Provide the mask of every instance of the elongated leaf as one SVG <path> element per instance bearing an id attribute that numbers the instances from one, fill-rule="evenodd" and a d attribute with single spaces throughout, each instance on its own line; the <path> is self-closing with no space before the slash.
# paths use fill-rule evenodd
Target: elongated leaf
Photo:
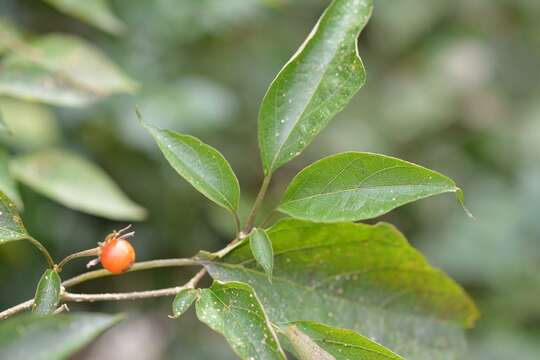
<path id="1" fill-rule="evenodd" d="M 173 301 L 172 308 L 173 314 L 172 318 L 178 318 L 189 309 L 198 296 L 198 289 L 185 289 L 177 294 Z"/>
<path id="2" fill-rule="evenodd" d="M 23 206 L 17 186 L 11 175 L 9 171 L 9 157 L 8 153 L 4 150 L 0 148 L 0 191 L 4 192 L 10 199 L 12 199 L 20 210 Z"/>
<path id="3" fill-rule="evenodd" d="M 86 0 L 82 1 L 76 0 L 43 0 L 58 9 L 60 11 L 66 14 L 71 15 L 104 31 L 114 34 L 119 34 L 123 32 L 125 28 L 124 24 L 116 17 L 112 11 L 108 0 Z"/>
<path id="4" fill-rule="evenodd" d="M 2 64 L 4 68 L 0 74 L 0 93 L 32 100 L 67 106 L 81 106 L 116 93 L 133 93 L 138 85 L 126 75 L 99 50 L 84 40 L 73 36 L 56 34 L 41 37 L 25 46 L 25 52 L 15 52 L 6 57 Z"/>
<path id="5" fill-rule="evenodd" d="M 25 359 L 40 360 L 67 359 L 106 330 L 120 321 L 121 317 L 97 314 L 73 313 L 42 317 L 31 314 L 19 316 L 0 322 L 0 359 Z"/>
<path id="6" fill-rule="evenodd" d="M 57 308 L 60 300 L 61 284 L 61 280 L 57 272 L 51 269 L 47 269 L 42 276 L 38 284 L 34 300 L 34 306 L 32 312 L 40 316 L 52 314 Z"/>
<path id="7" fill-rule="evenodd" d="M 256 359 L 260 360 L 273 359 L 286 359 L 275 334 L 258 299 L 250 286 L 240 283 L 233 282 L 227 283 L 214 282 L 211 288 L 200 290 L 200 298 L 196 305 L 197 317 L 214 330 L 222 334 L 227 340 L 236 353 L 243 359 L 247 360 Z"/>
<path id="8" fill-rule="evenodd" d="M 210 146 L 205 144 L 195 137 L 167 130 L 163 130 L 149 125 L 144 125 L 148 130 L 158 145 L 165 157 L 173 168 L 194 187 L 209 199 L 232 212 L 234 212 L 238 207 L 240 195 L 240 189 L 238 181 L 230 165 L 220 152 Z"/>
<path id="9" fill-rule="evenodd" d="M 309 360 L 313 359 L 324 360 L 341 360 L 358 359 L 381 360 L 403 360 L 402 357 L 365 337 L 351 330 L 338 329 L 314 322 L 301 321 L 287 324 L 282 331 L 284 335 L 288 340 L 300 360 Z"/>
<path id="10" fill-rule="evenodd" d="M 83 106 L 98 100 L 100 96 L 92 92 L 87 91 L 83 89 L 77 84 L 70 81 L 66 78 L 59 77 L 55 73 L 34 64 L 24 63 L 12 63 L 3 66 L 3 70 L 0 74 L 0 94 L 3 94 L 30 101 L 38 101 L 50 104 L 65 106 Z"/>
<path id="11" fill-rule="evenodd" d="M 451 179 L 439 173 L 405 161 L 382 155 L 368 153 L 346 152 L 325 158 L 307 167 L 297 175 L 289 186 L 279 206 L 279 210 L 294 217 L 319 222 L 330 222 L 353 221 L 372 218 L 386 213 L 399 206 L 427 197 L 449 192 L 456 193 L 459 189 Z"/>
<path id="12" fill-rule="evenodd" d="M 5 122 L 10 131 L 0 134 L 0 140 L 8 147 L 18 150 L 26 151 L 41 148 L 55 146 L 60 143 L 61 135 L 60 127 L 54 114 L 47 106 L 39 104 L 8 98 L 1 98 L 0 103 L 3 113 Z"/>
<path id="13" fill-rule="evenodd" d="M 269 88 L 262 102 L 259 118 L 259 144 L 265 173 L 270 173 L 299 154 L 346 104 L 365 82 L 365 69 L 359 57 L 356 43 L 358 35 L 367 23 L 372 11 L 373 0 L 334 0 L 325 12 L 302 46 L 280 72 Z"/>
<path id="14" fill-rule="evenodd" d="M 273 268 L 273 253 L 272 244 L 265 230 L 261 229 L 255 228 L 250 236 L 250 247 L 253 255 L 256 260 L 261 266 L 267 274 L 269 281 L 271 281 L 272 274 Z"/>
<path id="15" fill-rule="evenodd" d="M 145 216 L 145 210 L 130 200 L 108 176 L 98 167 L 75 154 L 61 150 L 51 149 L 13 159 L 11 168 L 15 178 L 37 191 L 70 208 L 106 218 L 121 220 L 142 220 Z"/>
<path id="16" fill-rule="evenodd" d="M 27 239 L 29 236 L 15 205 L 4 193 L 0 191 L 0 245 L 7 242 Z"/>
<path id="17" fill-rule="evenodd" d="M 274 248 L 274 266 L 273 283 L 269 283 L 264 272 L 257 264 L 247 244 L 238 247 L 221 260 L 201 260 L 214 279 L 222 281 L 241 281 L 250 284 L 255 290 L 271 321 L 281 323 L 303 320 L 315 321 L 338 327 L 353 329 L 407 358 L 418 360 L 447 359 L 459 359 L 464 348 L 463 326 L 471 326 L 479 316 L 474 304 L 462 289 L 444 273 L 430 266 L 426 261 L 393 226 L 384 223 L 373 225 L 343 223 L 339 224 L 317 224 L 287 218 L 268 230 Z"/>

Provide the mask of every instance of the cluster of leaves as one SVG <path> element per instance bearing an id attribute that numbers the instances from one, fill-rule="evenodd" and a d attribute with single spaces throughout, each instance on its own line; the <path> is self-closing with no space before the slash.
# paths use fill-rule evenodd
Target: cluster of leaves
<path id="1" fill-rule="evenodd" d="M 365 83 L 365 70 L 358 54 L 357 38 L 370 18 L 373 0 L 334 0 L 324 13 L 310 35 L 272 83 L 260 106 L 259 138 L 264 180 L 251 214 L 242 228 L 237 214 L 241 188 L 232 168 L 219 151 L 194 137 L 144 124 L 173 168 L 202 194 L 231 213 L 238 224 L 238 236 L 228 247 L 216 253 L 201 252 L 195 259 L 215 278 L 212 287 L 204 289 L 184 289 L 173 301 L 173 315 L 178 318 L 195 302 L 198 319 L 224 336 L 241 359 L 286 359 L 284 348 L 302 359 L 461 359 L 464 349 L 463 329 L 472 326 L 478 317 L 476 307 L 461 287 L 441 271 L 432 267 L 393 226 L 383 223 L 372 225 L 353 222 L 374 218 L 402 205 L 430 196 L 452 192 L 463 202 L 462 192 L 451 179 L 439 173 L 399 159 L 373 153 L 345 152 L 318 161 L 296 174 L 276 209 L 289 217 L 268 228 L 257 222 L 257 214 L 275 172 L 301 153 Z M 84 330 L 53 352 L 66 354 L 115 322 L 118 318 L 76 314 L 39 318 L 19 317 L 0 325 L 0 334 L 16 327 L 20 330 L 17 336 L 0 338 L 6 343 L 0 347 L 0 357 L 21 355 L 20 343 L 28 336 L 41 336 L 54 327 L 54 335 L 65 336 L 64 328 L 84 323 Z M 53 270 L 47 270 L 38 285 L 34 309 L 35 315 L 49 315 L 56 311 L 61 293 L 60 279 Z M 11 202 L 3 197 L 4 210 L 0 214 L 0 242 L 30 239 Z M 12 167 L 20 179 L 34 179 L 31 155 Z M 63 183 L 56 190 L 28 181 L 28 185 L 53 197 L 68 191 Z M 57 151 L 46 155 L 55 160 Z M 36 321 L 40 326 L 27 326 Z"/>

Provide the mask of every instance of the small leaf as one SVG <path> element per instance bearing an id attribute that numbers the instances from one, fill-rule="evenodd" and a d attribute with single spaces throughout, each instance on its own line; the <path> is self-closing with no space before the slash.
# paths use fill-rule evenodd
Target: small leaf
<path id="1" fill-rule="evenodd" d="M 20 210 L 23 206 L 23 204 L 16 184 L 11 175 L 9 171 L 9 162 L 10 158 L 7 152 L 0 148 L 0 191 L 4 192 L 17 206 Z"/>
<path id="2" fill-rule="evenodd" d="M 250 236 L 250 247 L 253 255 L 257 262 L 259 263 L 266 273 L 270 282 L 271 282 L 273 266 L 273 254 L 272 243 L 265 230 L 261 229 L 255 228 L 252 232 Z"/>
<path id="3" fill-rule="evenodd" d="M 15 205 L 4 193 L 0 191 L 0 245 L 12 241 L 28 239 L 29 235 L 24 225 Z"/>
<path id="4" fill-rule="evenodd" d="M 125 29 L 125 25 L 116 17 L 112 11 L 108 0 L 86 0 L 82 1 L 76 0 L 43 0 L 53 6 L 63 13 L 73 16 L 104 31 L 114 34 L 121 34 Z"/>
<path id="5" fill-rule="evenodd" d="M 399 159 L 377 154 L 353 152 L 347 152 L 325 158 L 305 168 L 291 182 L 277 210 L 297 218 L 318 222 L 341 222 L 362 220 L 376 217 L 386 213 L 399 206 L 427 197 L 444 193 L 458 191 L 456 184 L 446 176 L 423 167 Z"/>
<path id="6" fill-rule="evenodd" d="M 373 5 L 373 0 L 334 0 L 324 13 L 306 40 L 280 72 L 270 86 L 262 102 L 259 117 L 259 143 L 264 170 L 267 175 L 300 154 L 303 150 L 330 121 L 336 114 L 342 110 L 365 82 L 365 70 L 357 50 L 357 37 L 369 20 Z"/>
<path id="7" fill-rule="evenodd" d="M 257 263 L 245 242 L 220 259 L 200 256 L 200 261 L 216 281 L 239 281 L 247 283 L 255 290 L 271 321 L 278 324 L 301 320 L 314 321 L 338 327 L 344 327 L 357 331 L 409 359 L 420 360 L 446 359 L 464 359 L 465 343 L 463 328 L 472 326 L 478 318 L 478 311 L 474 303 L 462 288 L 442 271 L 431 266 L 422 255 L 409 244 L 404 236 L 392 225 L 381 223 L 374 225 L 349 223 L 321 224 L 286 218 L 267 230 L 274 250 L 273 282 L 269 284 L 266 274 Z"/>
<path id="8" fill-rule="evenodd" d="M 339 360 L 358 359 L 381 360 L 404 360 L 402 357 L 365 337 L 351 330 L 347 330 L 335 328 L 315 322 L 302 321 L 287 324 L 283 329 L 283 333 L 290 343 L 300 360 L 310 360 L 314 359 L 325 360 Z"/>
<path id="9" fill-rule="evenodd" d="M 51 269 L 47 269 L 42 276 L 38 284 L 34 300 L 34 304 L 32 312 L 41 316 L 52 314 L 57 308 L 60 300 L 61 286 L 61 280 L 57 272 Z"/>
<path id="10" fill-rule="evenodd" d="M 52 34 L 41 37 L 24 46 L 25 51 L 15 51 L 6 57 L 2 63 L 3 68 L 0 74 L 0 93 L 31 100 L 40 101 L 58 105 L 71 106 L 81 106 L 116 93 L 133 93 L 138 85 L 120 69 L 100 50 L 84 40 L 75 36 L 56 34 Z"/>
<path id="11" fill-rule="evenodd" d="M 104 171 L 76 154 L 56 149 L 50 149 L 16 158 L 11 162 L 11 170 L 16 179 L 48 197 L 70 208 L 82 211 L 94 215 L 117 220 L 142 220 L 145 216 L 145 210 L 130 200 L 109 177 Z"/>
<path id="12" fill-rule="evenodd" d="M 189 309 L 198 296 L 198 289 L 184 289 L 176 295 L 172 305 L 173 316 L 170 318 L 176 318 L 180 317 L 183 313 Z"/>
<path id="13" fill-rule="evenodd" d="M 225 283 L 214 282 L 211 288 L 200 290 L 200 298 L 195 306 L 198 318 L 214 330 L 222 334 L 227 340 L 235 352 L 244 360 L 259 359 L 277 359 L 282 360 L 286 359 L 284 353 L 260 303 L 251 287 L 246 284 L 234 282 Z"/>
<path id="14" fill-rule="evenodd" d="M 103 332 L 120 321 L 121 317 L 97 314 L 73 313 L 41 317 L 31 314 L 26 314 L 6 320 L 0 322 L 0 359 L 25 359 L 40 360 L 63 359 L 69 358 Z"/>
<path id="15" fill-rule="evenodd" d="M 167 130 L 163 130 L 149 125 L 144 125 L 153 137 L 167 160 L 174 169 L 186 180 L 194 187 L 209 199 L 232 212 L 236 211 L 238 207 L 240 195 L 240 189 L 238 181 L 230 165 L 220 152 L 210 146 L 205 144 L 195 137 Z"/>

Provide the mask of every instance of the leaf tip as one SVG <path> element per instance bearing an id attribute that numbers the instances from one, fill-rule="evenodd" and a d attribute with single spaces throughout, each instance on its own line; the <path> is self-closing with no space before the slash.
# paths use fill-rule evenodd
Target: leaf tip
<path id="1" fill-rule="evenodd" d="M 473 220 L 476 221 L 476 218 L 468 208 L 466 207 L 464 197 L 464 193 L 462 189 L 458 187 L 457 186 L 455 190 L 457 199 L 462 208 L 468 217 Z"/>

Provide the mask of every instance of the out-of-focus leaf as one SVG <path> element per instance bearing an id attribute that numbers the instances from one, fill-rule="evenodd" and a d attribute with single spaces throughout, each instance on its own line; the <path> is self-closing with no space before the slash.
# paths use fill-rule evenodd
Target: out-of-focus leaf
<path id="1" fill-rule="evenodd" d="M 269 281 L 271 281 L 272 274 L 273 268 L 273 253 L 272 244 L 270 239 L 264 229 L 255 228 L 252 232 L 249 239 L 250 245 L 251 250 L 253 255 L 256 260 L 261 266 L 267 274 Z"/>
<path id="2" fill-rule="evenodd" d="M 4 193 L 0 191 L 0 245 L 7 242 L 27 239 L 29 236 L 15 205 Z"/>
<path id="3" fill-rule="evenodd" d="M 194 187 L 209 199 L 232 212 L 236 211 L 238 207 L 240 195 L 240 189 L 238 181 L 233 170 L 227 161 L 219 151 L 212 147 L 205 144 L 195 137 L 167 130 L 163 130 L 149 125 L 144 125 L 148 130 L 158 145 L 165 157 L 173 168 Z"/>
<path id="4" fill-rule="evenodd" d="M 137 84 L 131 79 L 104 54 L 98 49 L 84 40 L 70 35 L 53 34 L 41 37 L 28 44 L 23 51 L 17 51 L 6 57 L 2 64 L 3 70 L 0 75 L 0 93 L 32 100 L 67 106 L 81 106 L 116 93 L 131 93 L 137 88 Z"/>
<path id="5" fill-rule="evenodd" d="M 102 30 L 114 34 L 120 34 L 125 30 L 125 26 L 113 13 L 108 0 L 86 0 L 82 1 L 76 0 L 43 0 L 53 6 L 63 13 L 73 16 Z"/>
<path id="6" fill-rule="evenodd" d="M 197 299 L 198 293 L 198 289 L 184 289 L 176 295 L 173 301 L 172 308 L 173 314 L 172 318 L 176 318 L 180 317 L 183 313 L 189 309 L 193 303 Z"/>
<path id="7" fill-rule="evenodd" d="M 29 150 L 57 145 L 60 141 L 61 133 L 56 117 L 45 105 L 38 104 L 7 98 L 0 98 L 0 105 L 3 112 L 5 122 L 10 132 L 0 133 L 0 141 L 8 146 L 17 150 Z"/>
<path id="8" fill-rule="evenodd" d="M 5 18 L 0 18 L 0 55 L 9 50 L 13 48 L 14 44 L 18 43 L 20 40 L 20 34 L 17 28 L 9 19 Z"/>
<path id="9" fill-rule="evenodd" d="M 278 209 L 294 217 L 319 222 L 331 222 L 354 221 L 376 217 L 388 212 L 397 207 L 423 198 L 449 192 L 454 192 L 461 196 L 459 189 L 453 181 L 444 175 L 420 166 L 399 159 L 377 154 L 353 152 L 347 152 L 325 158 L 307 167 L 297 175 L 289 186 Z"/>
<path id="10" fill-rule="evenodd" d="M 236 353 L 244 360 L 257 359 L 286 359 L 284 353 L 260 303 L 252 288 L 246 284 L 234 282 L 225 283 L 215 282 L 209 289 L 200 289 L 200 298 L 195 306 L 198 318 L 214 330 L 222 334 L 227 340 Z"/>
<path id="11" fill-rule="evenodd" d="M 142 220 L 145 216 L 145 210 L 130 200 L 110 178 L 105 172 L 93 164 L 73 153 L 55 149 L 51 149 L 15 158 L 11 164 L 11 170 L 16 179 L 48 197 L 68 207 L 98 216 L 118 220 Z"/>
<path id="12" fill-rule="evenodd" d="M 259 144 L 265 173 L 270 173 L 299 154 L 346 104 L 365 82 L 365 70 L 357 50 L 357 37 L 369 20 L 373 5 L 373 0 L 334 0 L 322 16 L 302 46 L 280 72 L 271 85 L 261 104 L 259 119 Z"/>
<path id="13" fill-rule="evenodd" d="M 402 357 L 371 340 L 353 331 L 335 328 L 325 325 L 313 322 L 303 321 L 290 323 L 283 327 L 283 333 L 291 345 L 300 360 L 309 360 L 313 359 L 324 360 L 343 360 L 358 359 L 381 360 L 403 360 Z"/>
<path id="14" fill-rule="evenodd" d="M 19 316 L 0 322 L 0 359 L 25 359 L 40 360 L 67 359 L 106 330 L 120 321 L 121 317 L 98 314 L 72 313 L 41 317 L 31 314 Z"/>
<path id="15" fill-rule="evenodd" d="M 346 223 L 336 224 L 317 224 L 287 218 L 268 230 L 274 249 L 274 271 L 272 284 L 267 281 L 265 272 L 258 266 L 247 244 L 241 245 L 221 260 L 201 259 L 215 280 L 246 282 L 254 288 L 271 321 L 281 323 L 303 320 L 320 322 L 332 326 L 350 328 L 408 358 L 421 360 L 444 359 L 459 359 L 465 346 L 462 327 L 472 325 L 479 315 L 474 304 L 461 287 L 441 271 L 430 266 L 421 254 L 409 245 L 406 239 L 393 226 L 386 224 L 371 225 Z"/>
<path id="16" fill-rule="evenodd" d="M 34 300 L 34 304 L 32 312 L 41 316 L 52 314 L 57 308 L 60 300 L 61 284 L 61 280 L 57 272 L 51 269 L 47 269 L 42 276 L 38 284 Z"/>
<path id="17" fill-rule="evenodd" d="M 0 74 L 0 94 L 8 95 L 30 101 L 38 101 L 55 105 L 70 106 L 84 106 L 97 100 L 101 97 L 92 91 L 88 91 L 67 78 L 61 77 L 56 74 L 37 65 L 29 63 L 13 63 L 3 65 L 3 70 Z"/>
<path id="18" fill-rule="evenodd" d="M 7 152 L 0 148 L 0 191 L 6 194 L 17 206 L 20 210 L 23 206 L 23 205 L 17 186 L 10 173 L 9 168 L 9 162 L 10 158 Z"/>

